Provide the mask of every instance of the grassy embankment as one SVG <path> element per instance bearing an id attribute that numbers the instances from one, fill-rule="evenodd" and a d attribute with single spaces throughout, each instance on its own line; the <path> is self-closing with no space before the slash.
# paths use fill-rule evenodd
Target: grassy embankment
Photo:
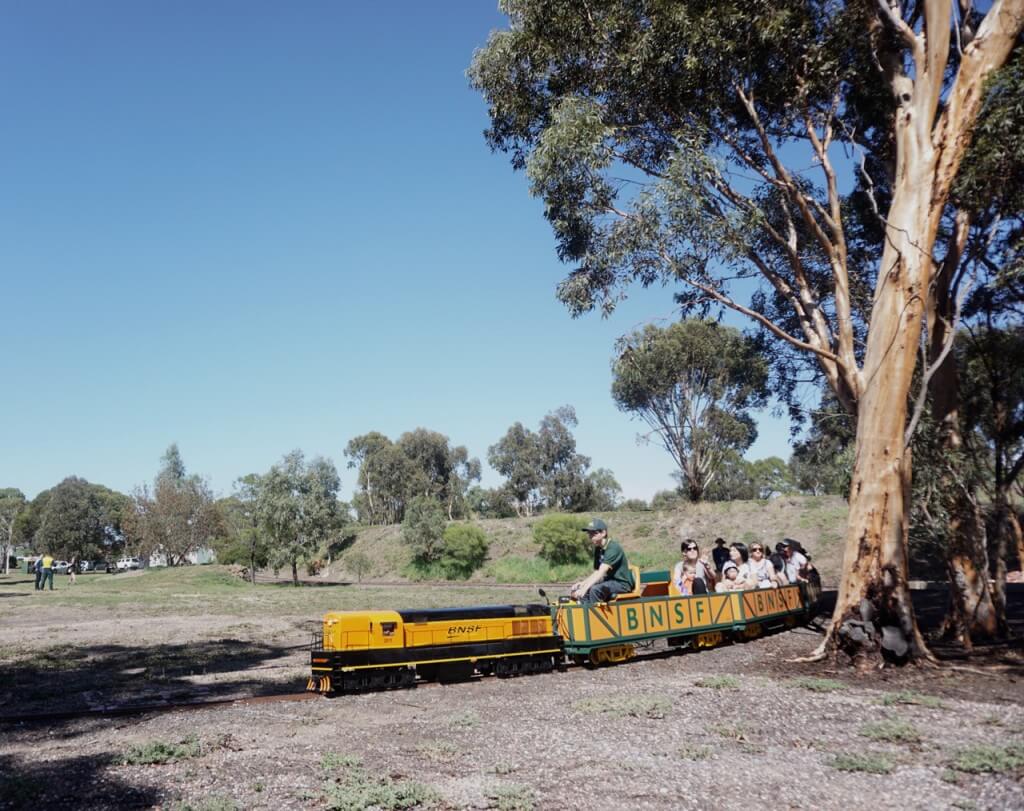
<path id="1" fill-rule="evenodd" d="M 847 516 L 847 504 L 841 497 L 782 497 L 769 501 L 744 501 L 696 504 L 669 511 L 600 513 L 609 525 L 613 537 L 622 543 L 631 562 L 645 569 L 667 569 L 679 559 L 679 541 L 684 537 L 694 537 L 709 554 L 715 537 L 722 536 L 726 541 L 759 542 L 772 545 L 787 536 L 797 538 L 809 549 L 826 583 L 834 583 L 841 563 L 841 544 Z M 491 542 L 488 560 L 469 582 L 524 583 L 565 583 L 580 575 L 580 566 L 553 567 L 537 557 L 531 529 L 539 517 L 476 521 Z M 398 526 L 363 528 L 349 551 L 362 551 L 374 562 L 369 573 L 363 576 L 364 582 L 402 580 L 411 575 L 409 550 L 402 544 Z M 356 579 L 354 574 L 346 570 L 344 557 L 332 566 L 331 577 Z"/>

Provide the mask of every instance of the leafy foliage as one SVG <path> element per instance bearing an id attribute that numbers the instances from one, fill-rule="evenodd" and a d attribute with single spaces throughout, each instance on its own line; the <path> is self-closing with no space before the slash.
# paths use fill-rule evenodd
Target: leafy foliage
<path id="1" fill-rule="evenodd" d="M 446 520 L 442 507 L 436 500 L 428 496 L 420 496 L 412 499 L 405 511 L 405 516 L 402 526 L 402 538 L 404 543 L 411 548 L 415 561 L 422 565 L 428 565 L 439 560 L 443 551 L 443 538 Z"/>
<path id="2" fill-rule="evenodd" d="M 677 465 L 682 487 L 692 501 L 699 501 L 717 474 L 727 453 L 741 454 L 756 440 L 756 426 L 749 410 L 765 406 L 767 399 L 768 363 L 757 346 L 734 329 L 705 320 L 685 320 L 663 329 L 651 324 L 621 340 L 613 367 L 612 395 L 619 409 L 641 418 L 652 429 L 643 439 L 656 438 Z"/>
<path id="3" fill-rule="evenodd" d="M 436 432 L 419 428 L 404 434 L 395 442 L 376 431 L 354 438 L 347 444 L 345 454 L 350 458 L 349 467 L 358 468 L 357 492 L 353 502 L 361 522 L 369 524 L 385 524 L 402 522 L 407 504 L 416 496 L 432 497 L 442 504 L 450 520 L 467 514 L 466 494 L 472 484 L 480 479 L 481 469 L 479 460 L 470 457 L 465 446 L 451 447 L 448 437 Z"/>
<path id="4" fill-rule="evenodd" d="M 40 493 L 27 510 L 17 517 L 22 532 L 31 532 L 31 543 L 39 549 L 68 558 L 85 559 L 109 554 L 121 540 L 121 529 L 130 514 L 127 497 L 100 485 L 95 485 L 72 475 L 50 490 Z"/>
<path id="5" fill-rule="evenodd" d="M 585 562 L 590 554 L 590 546 L 582 529 L 587 522 L 583 517 L 565 514 L 549 514 L 537 521 L 533 528 L 533 538 L 540 548 L 539 555 L 553 565 Z"/>
<path id="6" fill-rule="evenodd" d="M 443 547 L 440 557 L 442 567 L 448 577 L 466 579 L 486 561 L 489 546 L 486 535 L 480 528 L 469 524 L 451 524 L 443 531 Z"/>
<path id="7" fill-rule="evenodd" d="M 270 538 L 272 563 L 291 565 L 294 583 L 298 585 L 298 562 L 315 560 L 320 545 L 346 523 L 346 515 L 338 496 L 340 480 L 333 463 L 318 456 L 307 463 L 302 452 L 296 450 L 289 453 L 265 474 L 248 478 L 253 493 L 257 526 Z"/>

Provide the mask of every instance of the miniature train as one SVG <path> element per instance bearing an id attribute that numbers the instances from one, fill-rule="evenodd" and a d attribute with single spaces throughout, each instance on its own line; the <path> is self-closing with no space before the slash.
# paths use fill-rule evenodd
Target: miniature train
<path id="1" fill-rule="evenodd" d="M 506 677 L 561 669 L 569 662 L 594 665 L 622 662 L 635 657 L 637 647 L 661 641 L 681 649 L 712 647 L 734 638 L 751 639 L 767 631 L 790 627 L 809 618 L 815 597 L 806 584 L 693 596 L 680 596 L 667 571 L 645 572 L 633 567 L 635 591 L 618 595 L 610 602 L 587 606 L 564 598 L 556 604 L 501 605 L 447 609 L 344 611 L 326 613 L 311 646 L 311 674 L 307 690 L 328 694 L 413 686 L 419 681 L 456 682 L 479 674 Z"/>

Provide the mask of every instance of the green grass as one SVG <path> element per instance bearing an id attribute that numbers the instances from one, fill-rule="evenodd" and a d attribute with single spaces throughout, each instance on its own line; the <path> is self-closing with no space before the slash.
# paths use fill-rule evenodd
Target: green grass
<path id="1" fill-rule="evenodd" d="M 849 754 L 843 753 L 836 756 L 827 764 L 833 768 L 841 771 L 869 773 L 874 774 L 889 774 L 896 765 L 891 758 L 883 754 L 875 753 L 859 753 Z"/>
<path id="2" fill-rule="evenodd" d="M 634 696 L 589 698 L 577 701 L 572 706 L 575 711 L 587 714 L 601 713 L 622 717 L 629 717 L 655 719 L 662 719 L 672 711 L 673 703 L 668 697 L 657 695 L 639 695 Z"/>
<path id="3" fill-rule="evenodd" d="M 321 768 L 327 771 L 334 771 L 338 769 L 343 769 L 359 768 L 362 764 L 361 759 L 356 756 L 341 754 L 333 752 L 326 752 L 321 759 Z"/>
<path id="4" fill-rule="evenodd" d="M 814 692 L 825 693 L 846 690 L 847 686 L 845 683 L 832 679 L 812 677 L 803 677 L 792 680 L 791 686 L 800 688 Z"/>
<path id="5" fill-rule="evenodd" d="M 382 811 L 393 811 L 397 809 L 430 808 L 440 804 L 440 796 L 431 788 L 418 782 L 406 780 L 395 780 L 386 775 L 373 775 L 363 768 L 355 765 L 342 774 L 324 784 L 323 799 L 326 808 L 336 811 L 365 811 L 370 808 Z"/>
<path id="6" fill-rule="evenodd" d="M 586 564 L 552 565 L 540 558 L 531 558 L 516 556 L 511 556 L 498 559 L 485 565 L 483 572 L 486 577 L 493 578 L 496 583 L 503 584 L 526 583 L 567 583 L 579 578 L 585 572 Z"/>
<path id="7" fill-rule="evenodd" d="M 718 690 L 727 689 L 739 689 L 740 685 L 739 680 L 735 677 L 727 675 L 721 676 L 710 676 L 701 679 L 694 683 L 698 687 Z"/>
<path id="8" fill-rule="evenodd" d="M 536 801 L 533 791 L 529 787 L 517 784 L 506 783 L 495 787 L 488 792 L 489 807 L 498 811 L 532 811 L 535 807 Z"/>
<path id="9" fill-rule="evenodd" d="M 461 752 L 460 748 L 451 742 L 442 740 L 431 740 L 419 742 L 416 746 L 417 752 L 431 760 L 442 761 L 450 761 Z"/>
<path id="10" fill-rule="evenodd" d="M 918 743 L 921 739 L 921 735 L 915 727 L 907 722 L 897 719 L 893 720 L 886 720 L 870 723 L 861 728 L 859 734 L 872 740 L 893 743 Z"/>
<path id="11" fill-rule="evenodd" d="M 1024 744 L 1014 743 L 1004 746 L 990 745 L 984 744 L 968 747 L 959 751 L 950 765 L 957 771 L 974 774 L 1001 773 L 1015 770 L 1024 766 Z"/>
<path id="12" fill-rule="evenodd" d="M 127 765 L 158 765 L 177 762 L 198 757 L 202 754 L 202 748 L 198 738 L 192 736 L 182 741 L 175 743 L 156 741 L 131 746 L 123 755 L 123 763 Z"/>
<path id="13" fill-rule="evenodd" d="M 933 709 L 946 709 L 942 702 L 938 697 L 927 695 L 908 690 L 883 694 L 882 703 L 885 706 L 904 705 L 915 705 Z"/>

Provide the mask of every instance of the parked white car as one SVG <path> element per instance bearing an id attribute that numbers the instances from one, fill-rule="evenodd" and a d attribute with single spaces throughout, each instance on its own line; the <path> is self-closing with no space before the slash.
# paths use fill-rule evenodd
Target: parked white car
<path id="1" fill-rule="evenodd" d="M 122 571 L 140 569 L 141 565 L 140 559 L 136 557 L 123 557 L 117 561 L 116 566 L 117 570 Z"/>

